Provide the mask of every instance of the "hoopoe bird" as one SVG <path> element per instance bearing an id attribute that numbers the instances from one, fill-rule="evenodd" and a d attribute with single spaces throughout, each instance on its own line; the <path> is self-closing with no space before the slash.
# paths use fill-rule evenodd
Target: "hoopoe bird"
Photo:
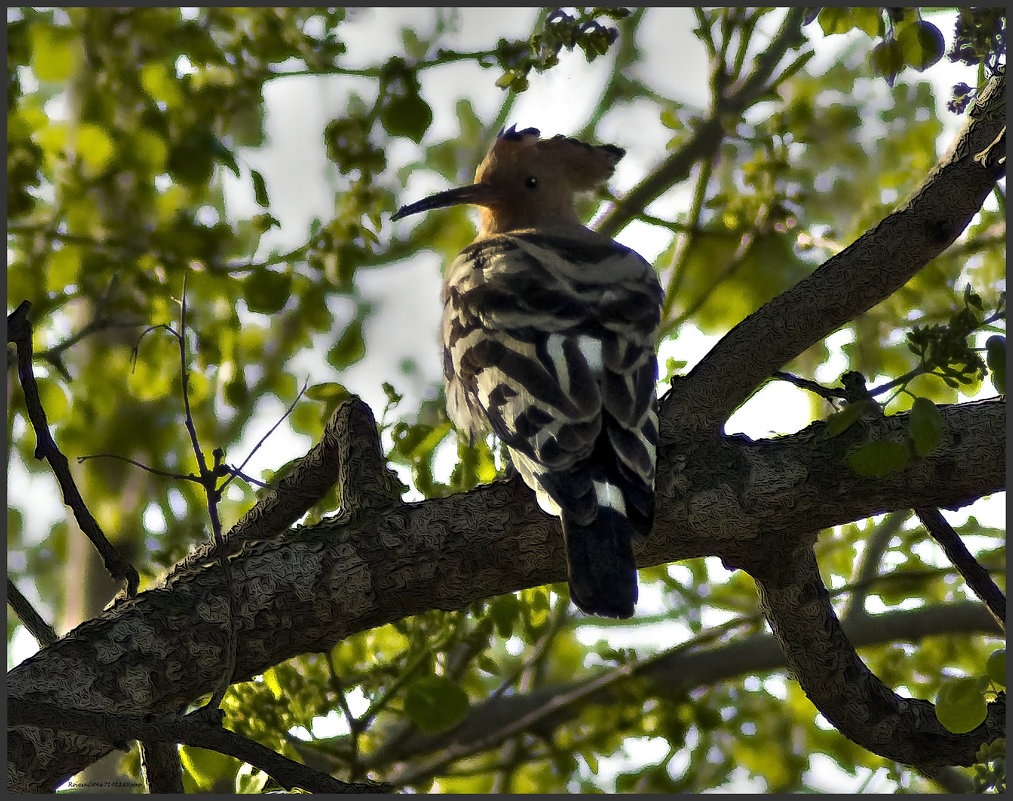
<path id="1" fill-rule="evenodd" d="M 610 177 L 625 151 L 614 145 L 592 145 L 559 135 L 542 141 L 536 128 L 502 130 L 477 170 L 474 184 L 445 191 L 399 209 L 391 219 L 461 203 L 480 206 L 480 233 L 446 271 L 443 289 L 442 338 L 447 409 L 452 422 L 474 439 L 489 427 L 506 446 L 514 466 L 545 510 L 560 517 L 566 548 L 571 599 L 584 613 L 617 618 L 631 617 L 639 593 L 631 540 L 646 537 L 652 528 L 658 423 L 656 409 L 657 360 L 655 349 L 663 293 L 653 267 L 634 251 L 582 225 L 574 210 L 574 194 L 593 189 Z"/>

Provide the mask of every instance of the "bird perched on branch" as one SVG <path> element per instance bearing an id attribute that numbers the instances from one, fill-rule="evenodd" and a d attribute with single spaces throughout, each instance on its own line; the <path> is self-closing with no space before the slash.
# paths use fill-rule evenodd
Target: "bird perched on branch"
<path id="1" fill-rule="evenodd" d="M 662 291 L 653 267 L 635 252 L 582 225 L 574 210 L 574 195 L 604 183 L 625 151 L 613 145 L 592 145 L 559 135 L 543 141 L 534 127 L 519 131 L 513 127 L 501 132 L 477 170 L 474 184 L 445 191 L 399 209 L 392 219 L 460 203 L 480 206 L 480 232 L 446 271 L 443 293 L 442 337 L 448 414 L 457 426 L 475 438 L 488 426 L 506 444 L 515 468 L 546 510 L 561 517 L 567 555 L 571 600 L 585 613 L 620 618 L 632 616 L 638 592 L 632 538 L 647 536 L 653 524 L 657 435 L 655 338 L 659 326 Z"/>

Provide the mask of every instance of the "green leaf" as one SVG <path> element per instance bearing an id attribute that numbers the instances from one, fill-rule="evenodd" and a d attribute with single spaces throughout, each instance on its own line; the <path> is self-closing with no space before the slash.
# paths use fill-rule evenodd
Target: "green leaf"
<path id="1" fill-rule="evenodd" d="M 875 73 L 885 78 L 888 84 L 892 87 L 897 74 L 903 69 L 905 63 L 903 50 L 897 41 L 884 41 L 877 45 L 870 54 L 870 64 Z"/>
<path id="2" fill-rule="evenodd" d="M 851 427 L 851 425 L 859 419 L 864 411 L 869 408 L 870 400 L 862 400 L 851 404 L 841 411 L 830 415 L 827 419 L 826 436 L 831 438 L 839 435 Z"/>
<path id="3" fill-rule="evenodd" d="M 90 177 L 96 177 L 104 172 L 114 153 L 115 149 L 112 139 L 101 126 L 87 122 L 81 122 L 77 130 L 77 153 L 85 167 L 85 173 Z"/>
<path id="4" fill-rule="evenodd" d="M 418 144 L 433 121 L 433 113 L 428 104 L 417 95 L 394 98 L 380 113 L 380 123 L 391 136 L 405 136 Z"/>
<path id="5" fill-rule="evenodd" d="M 240 178 L 240 171 L 233 152 L 219 139 L 214 136 L 210 136 L 210 143 L 211 150 L 216 160 L 224 165 L 234 174 L 236 178 Z"/>
<path id="6" fill-rule="evenodd" d="M 362 319 L 356 319 L 351 322 L 334 346 L 328 351 L 327 358 L 328 362 L 338 369 L 342 369 L 358 361 L 364 356 L 366 351 L 362 328 Z"/>
<path id="7" fill-rule="evenodd" d="M 963 677 L 946 681 L 938 693 L 935 708 L 937 718 L 941 724 L 954 733 L 961 734 L 969 732 L 983 723 L 987 715 L 986 701 L 977 677 Z"/>
<path id="8" fill-rule="evenodd" d="M 314 400 L 322 401 L 334 404 L 352 396 L 344 385 L 333 382 L 325 382 L 308 387 L 305 394 L 307 398 Z"/>
<path id="9" fill-rule="evenodd" d="M 992 383 L 998 393 L 1005 394 L 1006 380 L 1006 338 L 1000 335 L 992 335 L 986 342 L 986 348 L 987 364 L 991 374 Z"/>
<path id="10" fill-rule="evenodd" d="M 915 399 L 909 417 L 909 431 L 916 453 L 920 456 L 927 456 L 938 444 L 941 438 L 943 427 L 942 417 L 936 405 L 926 398 L 920 397 Z"/>
<path id="11" fill-rule="evenodd" d="M 845 7 L 835 8 L 826 7 L 820 10 L 817 19 L 824 35 L 843 34 L 848 32 L 855 26 L 855 22 L 849 13 L 849 9 Z"/>
<path id="12" fill-rule="evenodd" d="M 496 597 L 490 604 L 490 613 L 496 626 L 497 635 L 504 639 L 508 638 L 513 634 L 514 628 L 520 617 L 521 611 L 521 605 L 519 599 L 513 594 L 507 594 Z"/>
<path id="13" fill-rule="evenodd" d="M 196 785 L 195 789 L 205 792 L 211 791 L 219 778 L 235 773 L 237 762 L 232 758 L 214 751 L 191 746 L 182 746 L 179 751 L 181 763 L 187 774 L 185 778 L 191 779 Z"/>
<path id="14" fill-rule="evenodd" d="M 884 34 L 885 27 L 882 15 L 881 9 L 877 7 L 851 7 L 849 10 L 853 27 L 859 28 L 871 38 L 875 38 Z"/>
<path id="15" fill-rule="evenodd" d="M 256 215 L 250 219 L 250 223 L 255 231 L 260 234 L 276 227 L 280 228 L 281 224 L 279 220 L 270 214 L 265 213 Z"/>
<path id="16" fill-rule="evenodd" d="M 75 245 L 66 245 L 52 252 L 47 261 L 45 271 L 45 288 L 47 292 L 56 293 L 63 292 L 77 283 L 82 265 L 82 251 Z"/>
<path id="17" fill-rule="evenodd" d="M 31 53 L 30 64 L 32 71 L 38 80 L 57 83 L 66 82 L 73 72 L 75 61 L 75 52 L 74 45 L 77 40 L 75 33 L 69 28 L 43 24 L 36 24 L 29 27 Z"/>
<path id="18" fill-rule="evenodd" d="M 986 669 L 987 676 L 993 683 L 1002 688 L 1006 688 L 1006 653 L 1005 649 L 999 649 L 991 653 L 987 660 Z"/>
<path id="19" fill-rule="evenodd" d="M 180 82 L 168 64 L 164 62 L 151 62 L 142 66 L 139 71 L 140 82 L 146 93 L 153 99 L 170 106 L 179 104 L 183 101 L 180 89 Z"/>
<path id="20" fill-rule="evenodd" d="M 269 207 L 270 203 L 265 180 L 260 172 L 256 170 L 251 170 L 251 176 L 257 204 L 265 208 Z"/>
<path id="21" fill-rule="evenodd" d="M 847 460 L 852 469 L 860 475 L 867 477 L 880 477 L 903 470 L 907 466 L 909 459 L 908 447 L 904 444 L 888 441 L 878 441 L 867 444 L 848 456 Z"/>
<path id="22" fill-rule="evenodd" d="M 243 294 L 250 311 L 266 314 L 274 314 L 280 311 L 285 305 L 291 293 L 292 277 L 290 273 L 280 273 L 265 269 L 260 269 L 248 276 L 244 281 Z"/>
<path id="23" fill-rule="evenodd" d="M 924 20 L 918 20 L 901 29 L 896 40 L 902 54 L 903 62 L 917 70 L 922 71 L 939 61 L 943 56 L 945 49 L 944 37 L 936 26 Z"/>
<path id="24" fill-rule="evenodd" d="M 443 676 L 433 676 L 423 678 L 413 683 L 407 690 L 404 705 L 405 712 L 423 733 L 434 734 L 449 730 L 459 723 L 467 713 L 470 703 L 467 695 L 457 682 Z"/>
<path id="25" fill-rule="evenodd" d="M 265 685 L 276 699 L 281 699 L 285 694 L 278 678 L 278 672 L 273 668 L 264 672 L 262 675 Z"/>

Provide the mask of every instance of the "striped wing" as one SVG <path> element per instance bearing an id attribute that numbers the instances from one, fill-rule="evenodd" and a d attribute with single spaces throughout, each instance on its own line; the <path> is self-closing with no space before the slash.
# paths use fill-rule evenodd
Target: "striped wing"
<path id="1" fill-rule="evenodd" d="M 444 290 L 443 344 L 448 411 L 455 424 L 476 436 L 488 424 L 507 446 L 522 477 L 552 512 L 563 510 L 582 523 L 592 524 L 601 501 L 592 475 L 578 468 L 602 450 L 618 472 L 617 481 L 641 490 L 622 493 L 646 517 L 652 516 L 657 422 L 655 407 L 656 357 L 654 349 L 662 294 L 654 269 L 632 250 L 592 234 L 580 239 L 525 232 L 487 237 L 466 248 L 450 268 Z"/>

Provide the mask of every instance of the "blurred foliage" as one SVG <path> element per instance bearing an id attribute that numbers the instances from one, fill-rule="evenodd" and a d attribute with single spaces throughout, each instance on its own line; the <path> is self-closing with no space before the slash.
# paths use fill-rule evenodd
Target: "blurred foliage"
<path id="1" fill-rule="evenodd" d="M 298 396 L 297 356 L 323 378 L 300 399 L 283 427 L 312 439 L 347 392 L 341 374 L 372 355 L 369 324 L 376 310 L 360 290 L 365 271 L 383 272 L 422 249 L 449 261 L 475 233 L 466 211 L 446 209 L 393 232 L 381 229 L 410 173 L 452 184 L 471 171 L 519 92 L 564 59 L 610 58 L 606 84 L 574 88 L 600 99 L 580 136 L 612 142 L 628 134 L 626 118 L 653 121 L 660 141 L 677 153 L 710 110 L 669 95 L 652 81 L 669 56 L 643 44 L 665 9 L 569 9 L 535 13 L 530 36 L 511 40 L 489 30 L 483 51 L 459 47 L 462 11 L 433 10 L 430 26 L 403 26 L 398 51 L 363 65 L 345 58 L 371 9 L 273 8 L 21 8 L 8 11 L 8 298 L 32 301 L 37 373 L 53 433 L 101 527 L 134 561 L 147 583 L 207 535 L 206 502 L 195 485 L 148 474 L 110 457 L 74 464 L 74 457 L 108 452 L 172 473 L 193 473 L 197 466 L 182 423 L 181 358 L 174 338 L 149 326 L 177 325 L 186 278 L 188 399 L 203 449 L 225 448 L 230 465 L 241 463 L 240 438 L 261 431 L 264 410 L 289 406 Z M 350 780 L 399 777 L 404 788 L 450 792 L 698 792 L 742 781 L 771 793 L 827 788 L 815 765 L 834 764 L 857 788 L 890 774 L 905 789 L 934 787 L 815 723 L 816 712 L 798 687 L 778 674 L 757 675 L 748 662 L 728 666 L 729 679 L 666 693 L 621 673 L 693 636 L 696 649 L 716 649 L 763 630 L 752 581 L 705 558 L 641 571 L 643 613 L 623 627 L 571 616 L 565 584 L 489 599 L 460 615 L 433 611 L 351 637 L 327 653 L 303 655 L 231 690 L 224 703 L 229 725 L 286 754 Z M 936 20 L 957 30 L 949 58 L 980 68 L 966 101 L 1005 52 L 1005 15 L 990 9 L 963 9 L 925 19 L 918 9 L 822 9 L 805 32 L 838 56 L 814 72 L 810 43 L 793 39 L 770 85 L 737 118 L 722 120 L 723 136 L 691 172 L 691 207 L 668 220 L 632 209 L 628 217 L 668 235 L 656 264 L 666 289 L 665 335 L 676 342 L 683 325 L 720 335 L 876 224 L 934 165 L 943 128 L 932 87 L 922 78 L 943 56 Z M 913 412 L 910 452 L 922 454 L 934 444 L 934 405 L 1004 387 L 1005 209 L 1001 191 L 998 208 L 981 211 L 964 237 L 888 299 L 853 322 L 843 356 L 876 389 L 903 378 L 888 401 Z M 854 523 L 823 534 L 817 546 L 823 576 L 838 605 L 856 615 L 961 601 L 967 594 L 925 533 L 902 515 Z M 451 428 L 437 386 L 423 400 L 409 364 L 380 367 L 387 407 L 376 411 L 389 459 L 418 498 L 464 491 L 501 473 L 504 460 L 490 441 L 467 442 Z M 265 149 L 266 89 L 314 76 L 346 87 L 319 134 L 330 172 L 298 178 L 328 183 L 334 207 L 285 249 L 271 243 L 286 214 L 251 155 Z M 936 697 L 948 670 L 977 677 L 995 645 L 968 633 L 863 648 L 873 671 L 915 697 Z M 61 519 L 37 534 L 37 501 L 10 496 L 7 569 L 58 616 L 73 528 Z M 765 32 L 783 10 L 734 8 L 695 11 L 696 34 L 710 54 L 712 92 L 740 86 L 771 41 Z M 426 753 L 397 752 L 419 732 L 438 738 L 486 699 L 511 700 L 559 686 L 578 694 L 555 715 L 551 695 L 527 711 L 534 722 L 494 748 L 468 742 L 446 757 L 438 740 Z M 256 791 L 265 778 L 225 757 L 186 748 L 188 790 Z M 475 90 L 503 98 L 498 116 L 466 93 L 438 101 L 456 129 L 436 139 L 428 74 L 467 64 Z M 20 391 L 8 392 L 9 472 L 44 482 Z M 972 517 L 957 528 L 979 560 L 1004 582 L 1005 538 Z M 611 671 L 610 705 L 585 703 L 574 683 Z M 230 490 L 219 508 L 226 528 L 255 502 L 252 487 Z M 811 377 L 836 354 L 820 343 L 785 368 Z M 1002 783 L 992 752 L 982 755 L 981 787 Z M 231 193 L 245 191 L 255 201 L 247 217 L 236 213 Z M 332 495 L 309 518 L 318 519 L 340 501 Z M 833 410 L 814 398 L 814 419 Z M 8 620 L 8 642 L 21 629 Z"/>

